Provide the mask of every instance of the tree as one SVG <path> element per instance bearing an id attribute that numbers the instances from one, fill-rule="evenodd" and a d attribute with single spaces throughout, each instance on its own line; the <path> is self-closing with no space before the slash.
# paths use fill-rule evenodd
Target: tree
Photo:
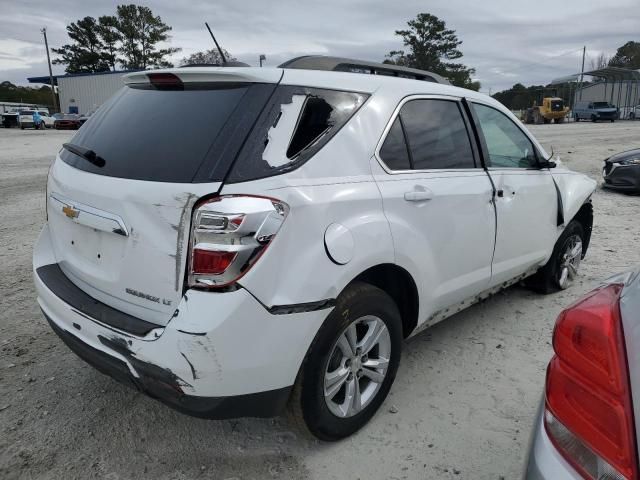
<path id="1" fill-rule="evenodd" d="M 632 69 L 640 69 L 640 42 L 630 41 L 618 48 L 616 54 L 611 59 L 608 66 Z"/>
<path id="2" fill-rule="evenodd" d="M 102 57 L 104 61 L 108 64 L 113 71 L 115 71 L 117 62 L 118 44 L 122 37 L 121 33 L 119 31 L 118 17 L 105 15 L 98 18 L 98 23 L 97 32 L 103 44 Z"/>
<path id="3" fill-rule="evenodd" d="M 194 53 L 184 58 L 180 61 L 180 65 L 220 64 L 222 64 L 222 59 L 217 49 L 209 49 L 211 50 L 202 51 Z M 226 49 L 222 49 L 224 54 L 227 61 L 236 61 L 237 59 L 230 54 Z"/>
<path id="4" fill-rule="evenodd" d="M 165 59 L 166 57 L 181 50 L 177 48 L 170 48 L 158 49 L 156 44 L 166 41 L 170 38 L 168 33 L 172 28 L 164 23 L 160 16 L 154 16 L 151 10 L 147 7 L 131 4 L 127 5 L 117 5 L 118 30 L 121 35 L 121 43 L 119 51 L 122 56 L 120 61 L 125 69 L 146 69 L 150 67 L 169 67 L 173 65 Z"/>
<path id="5" fill-rule="evenodd" d="M 104 59 L 102 54 L 103 44 L 98 33 L 98 25 L 95 18 L 88 16 L 67 26 L 67 31 L 70 38 L 74 43 L 64 45 L 58 49 L 52 49 L 53 53 L 61 56 L 52 61 L 55 64 L 62 64 L 67 65 L 66 70 L 67 73 L 82 73 L 86 72 L 91 73 L 109 70 L 109 65 Z"/>
<path id="6" fill-rule="evenodd" d="M 591 70 L 595 70 L 602 69 L 607 67 L 610 61 L 610 58 L 603 52 L 602 51 L 595 59 L 591 59 L 590 62 Z"/>
<path id="7" fill-rule="evenodd" d="M 447 78 L 455 85 L 476 90 L 480 89 L 480 83 L 471 79 L 476 69 L 466 67 L 464 64 L 451 62 L 464 56 L 458 47 L 463 43 L 457 37 L 455 31 L 447 28 L 445 22 L 433 15 L 426 13 L 419 13 L 415 19 L 407 22 L 409 28 L 404 30 L 396 30 L 395 34 L 402 37 L 404 46 L 408 47 L 408 51 L 398 50 L 389 52 L 384 62 L 414 68 L 431 71 Z"/>
<path id="8" fill-rule="evenodd" d="M 179 51 L 179 48 L 158 48 L 158 44 L 169 40 L 171 27 L 162 22 L 161 16 L 154 16 L 150 8 L 131 4 L 117 6 L 117 14 L 100 16 L 98 20 L 92 17 L 86 17 L 66 27 L 72 43 L 51 51 L 60 56 L 54 59 L 53 63 L 66 65 L 66 73 L 97 72 L 115 70 L 118 64 L 127 69 L 142 69 L 172 66 L 167 60 L 167 56 Z"/>

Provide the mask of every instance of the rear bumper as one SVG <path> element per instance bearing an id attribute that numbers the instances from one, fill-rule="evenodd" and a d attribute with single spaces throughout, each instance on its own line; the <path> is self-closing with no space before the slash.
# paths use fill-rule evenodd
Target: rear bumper
<path id="1" fill-rule="evenodd" d="M 582 476 L 576 472 L 574 468 L 565 460 L 553 445 L 546 432 L 543 421 L 544 401 L 542 401 L 538 410 L 531 438 L 526 469 L 524 476 L 524 480 L 582 480 Z"/>
<path id="2" fill-rule="evenodd" d="M 205 418 L 226 418 L 242 416 L 275 416 L 283 409 L 308 347 L 329 310 L 278 315 L 271 314 L 244 289 L 223 293 L 188 291 L 182 299 L 173 318 L 167 324 L 136 334 L 122 329 L 131 327 L 114 322 L 112 309 L 92 298 L 96 310 L 88 310 L 85 303 L 78 302 L 84 293 L 72 284 L 65 287 L 78 290 L 72 295 L 64 295 L 51 279 L 41 275 L 44 266 L 55 264 L 46 224 L 34 249 L 34 278 L 40 307 L 55 333 L 79 356 L 100 371 L 127 385 L 132 386 L 184 413 Z"/>
<path id="3" fill-rule="evenodd" d="M 204 397 L 185 394 L 180 386 L 179 379 L 169 371 L 158 366 L 140 361 L 135 366 L 138 377 L 132 374 L 127 363 L 119 360 L 110 354 L 92 347 L 81 340 L 73 334 L 60 327 L 44 314 L 52 329 L 75 354 L 99 371 L 130 387 L 138 390 L 154 398 L 183 413 L 201 418 L 220 419 L 248 416 L 261 417 L 269 417 L 277 415 L 284 409 L 292 387 L 287 387 L 269 391 L 250 394 L 222 397 Z"/>

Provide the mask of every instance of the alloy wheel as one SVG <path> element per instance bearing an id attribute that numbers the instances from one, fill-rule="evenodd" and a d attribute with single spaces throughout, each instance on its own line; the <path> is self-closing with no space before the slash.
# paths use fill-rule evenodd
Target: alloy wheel
<path id="1" fill-rule="evenodd" d="M 326 405 L 335 416 L 342 418 L 352 417 L 362 411 L 372 400 L 378 392 L 386 376 L 389 365 L 391 350 L 391 337 L 386 325 L 379 317 L 370 315 L 358 318 L 343 330 L 334 344 L 325 369 L 324 380 L 324 394 Z"/>
<path id="2" fill-rule="evenodd" d="M 582 256 L 582 241 L 580 235 L 574 234 L 567 238 L 564 245 L 564 249 L 562 254 L 560 257 L 560 263 L 557 276 L 557 281 L 560 288 L 564 289 L 568 288 L 577 275 Z"/>

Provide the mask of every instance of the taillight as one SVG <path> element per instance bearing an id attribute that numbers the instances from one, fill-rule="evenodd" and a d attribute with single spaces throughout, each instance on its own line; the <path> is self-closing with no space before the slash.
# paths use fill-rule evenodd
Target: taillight
<path id="1" fill-rule="evenodd" d="M 585 479 L 638 479 L 637 449 L 625 343 L 619 306 L 619 300 L 623 285 L 612 284 L 596 290 L 563 311 L 558 318 L 554 331 L 553 344 L 555 354 L 547 369 L 545 425 L 548 435 L 561 453 Z"/>
<path id="2" fill-rule="evenodd" d="M 217 288 L 227 286 L 235 282 L 247 272 L 256 262 L 275 237 L 286 217 L 289 209 L 285 203 L 272 198 L 243 195 L 229 195 L 214 198 L 195 205 L 193 214 L 189 255 L 188 282 L 189 287 L 204 288 Z"/>

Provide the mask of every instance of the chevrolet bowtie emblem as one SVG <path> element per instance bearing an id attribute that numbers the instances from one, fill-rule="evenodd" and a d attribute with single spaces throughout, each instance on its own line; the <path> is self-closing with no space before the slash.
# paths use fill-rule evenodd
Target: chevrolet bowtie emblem
<path id="1" fill-rule="evenodd" d="M 78 217 L 80 212 L 72 207 L 73 206 L 64 205 L 62 208 L 63 213 L 68 217 L 70 218 L 74 218 Z"/>

